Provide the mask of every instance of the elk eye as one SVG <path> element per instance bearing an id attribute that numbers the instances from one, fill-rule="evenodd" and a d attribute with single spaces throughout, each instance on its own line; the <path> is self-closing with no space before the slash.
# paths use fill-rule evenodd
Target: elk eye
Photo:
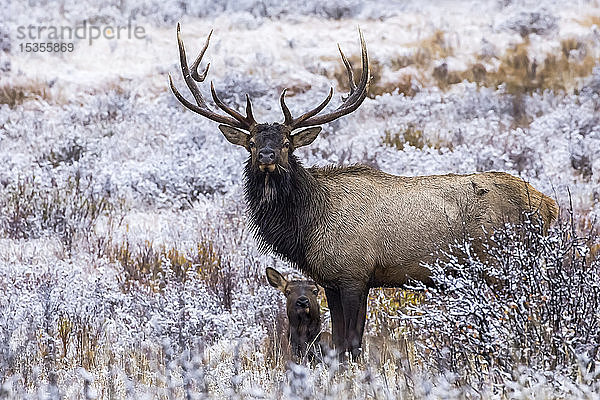
<path id="1" fill-rule="evenodd" d="M 314 289 L 312 293 L 316 296 L 318 295 L 318 290 L 316 289 Z"/>
<path id="2" fill-rule="evenodd" d="M 250 148 L 254 148 L 256 145 L 254 141 L 252 140 L 249 141 L 249 146 Z"/>
<path id="3" fill-rule="evenodd" d="M 291 143 L 287 141 L 283 143 L 283 147 L 285 148 L 289 148 L 290 144 Z"/>

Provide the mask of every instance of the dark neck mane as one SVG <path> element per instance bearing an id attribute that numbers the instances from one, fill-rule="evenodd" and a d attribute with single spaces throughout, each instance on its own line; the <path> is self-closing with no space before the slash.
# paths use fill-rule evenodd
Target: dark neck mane
<path id="1" fill-rule="evenodd" d="M 307 244 L 313 228 L 320 220 L 326 208 L 326 190 L 301 164 L 294 156 L 290 154 L 287 172 L 279 169 L 276 173 L 266 174 L 253 167 L 250 159 L 246 162 L 245 171 L 245 196 L 252 224 L 255 234 L 260 241 L 263 250 L 271 250 L 291 262 L 305 272 L 308 267 L 306 259 Z"/>

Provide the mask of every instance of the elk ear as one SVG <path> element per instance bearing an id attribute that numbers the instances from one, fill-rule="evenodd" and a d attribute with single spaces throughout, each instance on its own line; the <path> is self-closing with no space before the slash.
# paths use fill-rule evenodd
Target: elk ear
<path id="1" fill-rule="evenodd" d="M 267 266 L 266 271 L 267 279 L 271 286 L 272 286 L 283 292 L 284 292 L 288 282 L 287 281 L 278 271 L 272 268 L 268 267 Z"/>
<path id="2" fill-rule="evenodd" d="M 292 142 L 292 146 L 294 149 L 311 144 L 316 138 L 323 128 L 319 127 L 312 127 L 303 130 L 291 136 Z"/>
<path id="3" fill-rule="evenodd" d="M 236 128 L 223 124 L 218 126 L 218 127 L 228 141 L 233 144 L 245 147 L 247 149 L 249 149 L 248 142 L 248 137 L 249 135 L 242 131 Z"/>

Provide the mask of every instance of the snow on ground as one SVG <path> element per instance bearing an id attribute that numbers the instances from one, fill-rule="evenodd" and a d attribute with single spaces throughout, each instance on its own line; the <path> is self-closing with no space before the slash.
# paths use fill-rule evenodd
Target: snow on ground
<path id="1" fill-rule="evenodd" d="M 374 73 L 373 94 L 355 113 L 327 125 L 313 145 L 298 152 L 305 165 L 368 163 L 393 174 L 410 175 L 504 171 L 520 176 L 567 208 L 570 200 L 583 228 L 600 215 L 600 6 L 595 1 L 386 2 L 342 0 L 330 2 L 181 1 L 105 2 L 9 2 L 0 10 L 0 172 L 1 194 L 0 294 L 0 377 L 11 396 L 43 397 L 55 387 L 68 398 L 76 397 L 88 378 L 99 396 L 182 396 L 180 383 L 169 362 L 187 348 L 212 359 L 193 360 L 203 365 L 212 393 L 225 398 L 240 388 L 251 391 L 287 372 L 270 372 L 265 344 L 284 301 L 264 281 L 264 267 L 271 266 L 298 276 L 294 270 L 270 254 L 261 254 L 247 227 L 242 194 L 243 149 L 229 145 L 214 124 L 182 108 L 168 88 L 167 75 L 189 99 L 179 68 L 175 26 L 180 21 L 189 59 L 196 56 L 211 29 L 215 29 L 204 61 L 211 63 L 209 77 L 225 102 L 242 107 L 244 93 L 251 94 L 257 119 L 269 122 L 283 119 L 277 98 L 284 88 L 291 88 L 287 103 L 296 115 L 323 100 L 331 84 L 336 91 L 331 107 L 338 106 L 343 91 L 336 77 L 344 72 L 335 43 L 356 63 L 359 56 L 358 26 L 364 33 Z M 81 26 L 84 20 L 90 25 L 143 27 L 143 39 L 73 39 L 73 53 L 21 52 L 21 45 L 45 40 L 19 38 L 19 26 Z M 513 90 L 531 75 L 534 62 L 541 72 L 550 56 L 556 58 L 556 76 L 530 78 L 537 90 Z M 136 278 L 126 267 L 146 254 L 156 268 Z M 291 387 L 261 387 L 267 397 L 284 396 Z M 185 273 L 176 272 L 180 252 L 192 265 Z M 322 371 L 309 376 L 317 387 L 325 382 Z M 487 78 L 468 79 L 476 68 L 484 68 Z M 233 379 L 242 367 L 247 375 L 241 384 Z M 218 278 L 208 285 L 202 267 Z M 526 48 L 527 60 L 518 57 L 518 47 Z M 443 387 L 446 376 L 431 378 Z M 507 81 L 498 85 L 493 82 L 504 75 Z M 210 98 L 207 81 L 203 96 Z M 575 44 L 565 50 L 567 38 Z M 555 78 L 565 90 L 556 90 Z"/>

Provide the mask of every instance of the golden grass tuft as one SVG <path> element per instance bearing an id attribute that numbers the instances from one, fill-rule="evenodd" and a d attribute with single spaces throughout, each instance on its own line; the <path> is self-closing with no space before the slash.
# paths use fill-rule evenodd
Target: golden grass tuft
<path id="1" fill-rule="evenodd" d="M 415 55 L 415 63 L 418 65 L 428 65 L 433 61 L 439 59 L 443 59 L 454 55 L 454 49 L 447 37 L 446 33 L 440 30 L 436 30 L 431 36 L 420 41 L 417 45 L 418 50 Z"/>
<path id="2" fill-rule="evenodd" d="M 411 45 L 415 50 L 406 55 L 401 56 L 391 60 L 391 71 L 398 71 L 406 67 L 412 66 L 419 70 L 429 70 L 434 61 L 454 55 L 454 49 L 449 41 L 445 32 L 437 29 L 433 34 Z M 383 66 L 378 60 L 370 59 L 370 65 L 371 79 L 368 96 L 371 98 L 388 93 L 401 93 L 407 96 L 414 96 L 416 93 L 414 82 L 415 80 L 420 81 L 419 77 L 415 76 L 411 73 L 403 74 L 399 74 L 398 77 L 391 81 L 382 79 L 384 71 Z M 347 74 L 344 65 L 339 65 L 333 74 L 338 83 L 338 87 L 343 90 L 348 90 Z M 349 58 L 353 66 L 353 70 L 355 77 L 359 76 L 361 70 L 360 57 L 355 55 Z"/>
<path id="3" fill-rule="evenodd" d="M 495 86 L 505 84 L 508 92 L 514 94 L 548 90 L 559 91 L 567 91 L 575 88 L 577 79 L 589 75 L 597 61 L 588 50 L 587 45 L 573 38 L 561 40 L 561 52 L 557 54 L 548 53 L 543 61 L 539 62 L 535 59 L 531 59 L 528 54 L 529 41 L 519 44 L 508 50 L 501 60 L 501 64 L 497 72 L 491 75 L 491 84 Z M 584 55 L 580 59 L 571 56 L 572 51 L 577 51 Z"/>
<path id="4" fill-rule="evenodd" d="M 63 358 L 67 356 L 70 337 L 72 333 L 73 329 L 73 322 L 69 319 L 64 317 L 60 317 L 58 321 L 57 331 L 58 337 L 62 346 L 62 356 Z"/>
<path id="5" fill-rule="evenodd" d="M 410 308 L 421 304 L 424 300 L 425 293 L 397 288 L 375 288 L 370 291 L 368 301 L 368 312 L 367 316 L 371 329 L 383 336 L 389 336 L 393 338 L 398 338 L 403 334 L 404 326 L 389 316 L 396 316 L 401 313 L 407 315 L 411 314 Z"/>
<path id="6" fill-rule="evenodd" d="M 388 81 L 384 81 L 380 80 L 375 86 L 371 86 L 369 92 L 369 96 L 372 98 L 377 97 L 376 96 L 388 93 L 397 93 L 405 95 L 410 97 L 414 96 L 417 92 L 416 86 L 413 82 L 417 79 L 412 74 L 408 73 L 399 76 L 394 80 Z"/>
<path id="7" fill-rule="evenodd" d="M 441 30 L 436 30 L 433 34 L 417 42 L 407 45 L 416 50 L 406 55 L 401 56 L 392 60 L 392 68 L 398 70 L 409 66 L 413 66 L 424 70 L 429 68 L 434 61 L 446 58 L 454 55 L 454 48 L 448 39 L 446 33 Z"/>
<path id="8" fill-rule="evenodd" d="M 109 245 L 106 253 L 111 262 L 118 262 L 123 268 L 124 273 L 121 279 L 121 283 L 127 290 L 133 282 L 138 282 L 156 292 L 161 291 L 166 285 L 168 269 L 172 272 L 177 281 L 186 282 L 189 272 L 194 272 L 200 275 L 202 279 L 209 281 L 213 280 L 216 270 L 220 270 L 223 262 L 220 254 L 215 250 L 211 241 L 199 241 L 195 247 L 186 251 L 182 251 L 176 248 L 168 248 L 164 246 L 154 246 L 152 242 L 146 241 L 134 250 L 128 241 L 115 245 Z"/>
<path id="9" fill-rule="evenodd" d="M 530 55 L 531 45 L 527 37 L 526 40 L 511 47 L 499 58 L 500 64 L 496 71 L 487 71 L 482 64 L 475 64 L 465 71 L 455 72 L 456 79 L 449 79 L 442 83 L 451 84 L 465 80 L 496 88 L 503 85 L 508 93 L 518 95 L 549 90 L 567 92 L 577 89 L 580 79 L 591 74 L 594 66 L 600 61 L 594 54 L 593 44 L 584 42 L 575 38 L 567 38 L 560 41 L 561 46 L 558 52 L 545 54 L 544 58 L 538 60 Z"/>
<path id="10" fill-rule="evenodd" d="M 50 100 L 51 96 L 48 84 L 40 82 L 35 81 L 23 84 L 17 84 L 5 83 L 0 86 L 0 105 L 5 104 L 12 108 L 13 108 L 29 100 Z"/>
<path id="11" fill-rule="evenodd" d="M 391 71 L 399 71 L 411 65 L 414 69 L 404 74 L 398 74 L 396 80 L 391 82 L 382 78 L 382 66 L 378 63 L 373 67 L 374 77 L 369 94 L 372 98 L 381 94 L 399 92 L 412 97 L 415 93 L 413 82 L 418 82 L 423 85 L 434 84 L 445 90 L 458 83 L 465 81 L 474 82 L 481 86 L 497 88 L 503 86 L 507 93 L 519 95 L 548 90 L 567 92 L 577 89 L 581 79 L 591 74 L 594 66 L 599 63 L 597 43 L 573 37 L 565 38 L 560 42 L 560 48 L 536 58 L 532 54 L 531 43 L 528 37 L 522 42 L 509 47 L 503 54 L 492 58 L 496 59 L 498 66 L 495 70 L 485 66 L 482 60 L 491 61 L 489 57 L 483 57 L 464 70 L 450 70 L 443 60 L 454 55 L 455 51 L 446 33 L 438 29 L 431 36 L 412 44 L 415 50 L 408 54 L 391 60 Z M 345 85 L 345 73 L 342 67 L 335 73 L 337 80 Z"/>
<path id="12" fill-rule="evenodd" d="M 581 19 L 576 21 L 581 25 L 585 27 L 591 27 L 595 25 L 595 26 L 600 27 L 600 15 L 589 15 Z"/>
<path id="13" fill-rule="evenodd" d="M 398 150 L 403 150 L 406 144 L 422 150 L 425 147 L 430 147 L 436 149 L 451 146 L 449 144 L 438 141 L 432 141 L 424 137 L 422 130 L 411 124 L 406 129 L 399 131 L 393 131 L 386 129 L 383 138 L 383 143 L 388 146 L 396 148 Z"/>

